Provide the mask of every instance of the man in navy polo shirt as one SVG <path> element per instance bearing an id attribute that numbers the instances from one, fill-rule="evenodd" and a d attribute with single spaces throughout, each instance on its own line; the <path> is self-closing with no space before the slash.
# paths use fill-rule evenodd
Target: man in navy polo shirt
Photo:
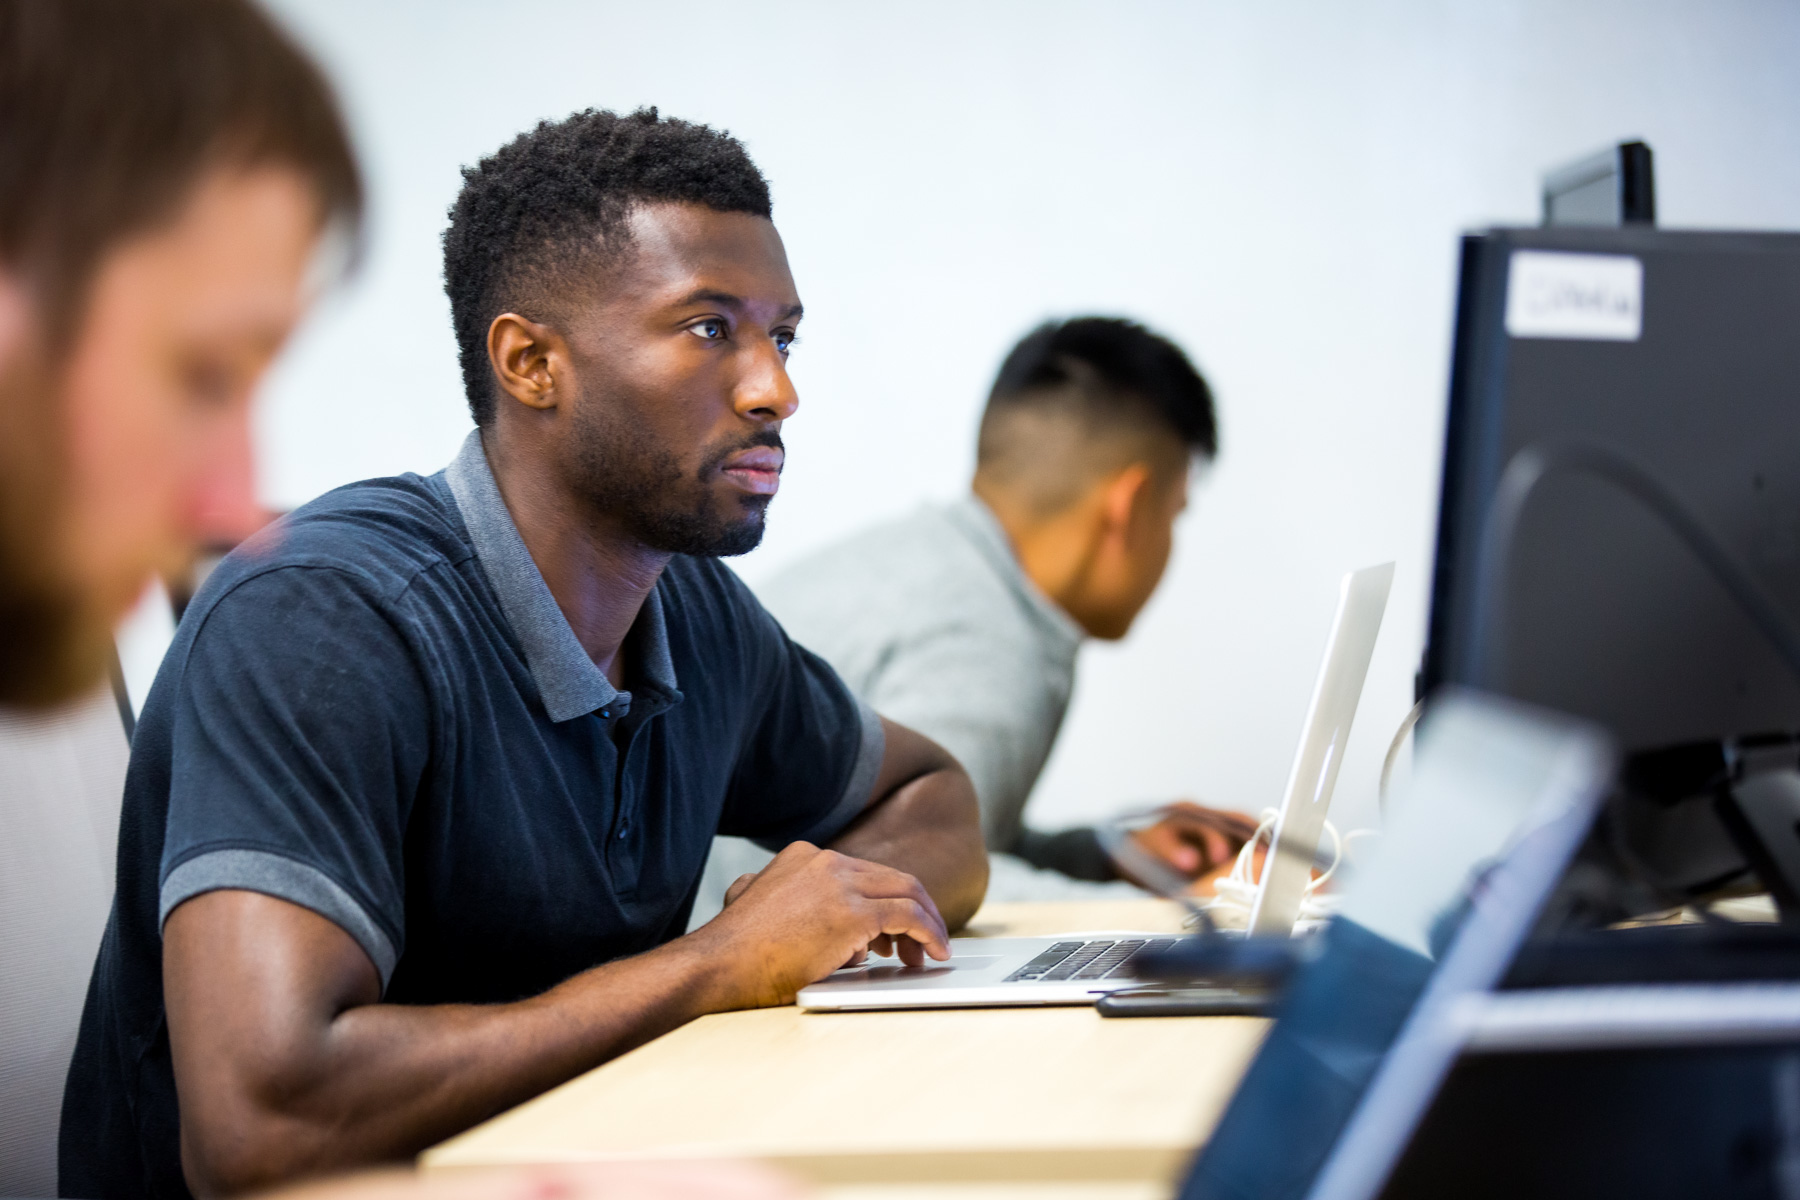
<path id="1" fill-rule="evenodd" d="M 468 172 L 445 239 L 446 278 L 476 430 L 445 472 L 357 483 L 316 500 L 220 566 L 187 613 L 139 724 L 122 821 L 117 896 L 88 1001 L 65 1106 L 64 1191 L 95 1196 L 227 1192 L 353 1164 L 400 1158 L 704 1012 L 786 1002 L 798 988 L 872 948 L 920 963 L 978 906 L 987 874 L 973 791 L 963 770 L 935 744 L 862 708 L 824 662 L 792 643 L 718 559 L 757 545 L 783 462 L 779 429 L 797 405 L 784 365 L 801 311 L 761 175 L 729 136 L 645 111 L 544 122 Z M 713 834 L 743 835 L 783 850 L 710 924 L 681 937 Z"/>

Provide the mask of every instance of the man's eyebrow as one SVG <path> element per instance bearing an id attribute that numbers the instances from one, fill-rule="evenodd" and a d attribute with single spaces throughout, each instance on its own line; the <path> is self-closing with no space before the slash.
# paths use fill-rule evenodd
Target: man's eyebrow
<path id="1" fill-rule="evenodd" d="M 711 288 L 699 288 L 681 297 L 674 302 L 674 307 L 686 307 L 692 305 L 708 303 L 731 308 L 741 307 L 744 301 L 738 296 Z"/>
<path id="2" fill-rule="evenodd" d="M 744 303 L 742 298 L 733 294 L 709 288 L 699 288 L 683 296 L 674 302 L 674 307 L 686 307 L 698 304 L 712 304 L 728 308 L 741 308 Z M 796 303 L 780 314 L 782 320 L 799 320 L 804 314 L 803 305 Z"/>

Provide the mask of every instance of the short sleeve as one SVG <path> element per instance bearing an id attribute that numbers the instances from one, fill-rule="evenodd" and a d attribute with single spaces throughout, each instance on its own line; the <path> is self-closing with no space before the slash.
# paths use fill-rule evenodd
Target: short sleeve
<path id="1" fill-rule="evenodd" d="M 749 838 L 773 851 L 799 839 L 821 845 L 834 839 L 867 805 L 885 753 L 885 741 L 879 716 L 855 697 L 826 661 L 790 640 L 773 618 L 744 590 L 744 623 L 755 677 L 747 691 L 757 706 L 744 726 L 746 732 L 731 779 L 718 833 Z"/>
<path id="2" fill-rule="evenodd" d="M 408 808 L 429 759 L 430 697 L 417 661 L 389 606 L 355 573 L 329 567 L 284 567 L 252 576 L 224 593 L 204 614 L 179 671 L 172 683 L 172 777 L 159 898 L 160 922 L 186 899 L 219 888 L 257 891 L 306 907 L 339 925 L 370 955 L 385 986 L 404 947 L 403 842 Z"/>

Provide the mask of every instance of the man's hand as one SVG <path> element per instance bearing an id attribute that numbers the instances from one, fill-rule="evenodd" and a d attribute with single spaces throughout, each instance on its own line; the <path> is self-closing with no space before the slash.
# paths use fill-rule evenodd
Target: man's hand
<path id="1" fill-rule="evenodd" d="M 872 952 L 884 955 L 896 952 L 906 965 L 922 966 L 927 956 L 941 961 L 949 959 L 948 933 L 934 901 L 917 879 L 903 871 L 800 842 L 789 845 L 760 874 L 741 876 L 727 893 L 727 909 L 691 937 L 709 941 L 725 961 L 735 964 L 726 972 L 738 990 L 724 998 L 723 1007 L 760 1007 L 789 1003 L 802 987 Z"/>
<path id="2" fill-rule="evenodd" d="M 947 751 L 917 732 L 883 719 L 885 752 L 870 799 L 862 813 L 831 844 L 831 848 L 851 857 L 895 868 L 919 880 L 935 902 L 948 929 L 957 930 L 975 914 L 985 894 L 989 869 L 974 787 L 965 771 Z"/>
<path id="3" fill-rule="evenodd" d="M 724 974 L 744 990 L 728 993 L 727 1006 L 764 1006 L 790 1002 L 797 989 L 869 954 L 897 953 L 908 966 L 949 957 L 946 930 L 960 927 L 978 908 L 986 887 L 987 865 L 973 785 L 949 753 L 920 734 L 883 719 L 885 754 L 867 807 L 827 850 L 795 842 L 760 873 L 743 875 L 727 889 L 724 912 L 690 936 L 707 939 L 728 966 Z"/>
<path id="4" fill-rule="evenodd" d="M 1129 835 L 1140 849 L 1161 861 L 1190 880 L 1199 880 L 1229 868 L 1239 850 L 1255 833 L 1257 821 L 1241 813 L 1206 808 L 1188 801 L 1179 801 L 1162 808 L 1158 822 Z"/>

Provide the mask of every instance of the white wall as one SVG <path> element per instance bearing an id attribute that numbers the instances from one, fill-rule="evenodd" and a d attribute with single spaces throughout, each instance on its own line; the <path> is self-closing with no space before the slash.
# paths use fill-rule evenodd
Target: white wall
<path id="1" fill-rule="evenodd" d="M 808 314 L 793 368 L 805 404 L 787 431 L 791 461 L 765 546 L 739 563 L 752 582 L 810 546 L 964 485 L 979 401 L 1012 339 L 1048 314 L 1129 313 L 1189 347 L 1220 396 L 1223 454 L 1184 525 L 1172 574 L 1128 642 L 1088 650 L 1077 701 L 1033 810 L 1048 824 L 1178 794 L 1249 808 L 1273 801 L 1285 777 L 1342 570 L 1391 557 L 1400 563 L 1395 593 L 1340 784 L 1338 817 L 1368 823 L 1382 748 L 1408 705 L 1424 620 L 1458 232 L 1488 222 L 1533 222 L 1540 171 L 1627 135 L 1653 144 L 1665 225 L 1800 227 L 1800 5 L 1771 2 L 1241 3 L 725 4 L 278 0 L 276 7 L 321 55 L 344 91 L 374 183 L 373 254 L 363 275 L 311 321 L 264 398 L 262 443 L 268 500 L 289 507 L 346 480 L 443 465 L 468 427 L 439 278 L 438 237 L 464 165 L 542 117 L 643 104 L 733 130 L 765 169 Z"/>

